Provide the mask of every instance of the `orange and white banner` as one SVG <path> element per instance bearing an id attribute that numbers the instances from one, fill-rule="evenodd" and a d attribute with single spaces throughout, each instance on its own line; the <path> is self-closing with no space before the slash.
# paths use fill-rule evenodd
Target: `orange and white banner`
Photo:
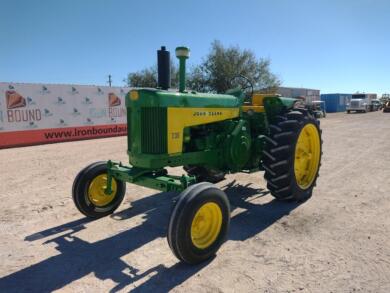
<path id="1" fill-rule="evenodd" d="M 48 85 L 38 84 L 0 83 L 0 148 L 46 143 L 122 135 L 126 135 L 127 131 L 126 118 L 125 96 L 129 89 L 117 87 L 73 85 Z"/>

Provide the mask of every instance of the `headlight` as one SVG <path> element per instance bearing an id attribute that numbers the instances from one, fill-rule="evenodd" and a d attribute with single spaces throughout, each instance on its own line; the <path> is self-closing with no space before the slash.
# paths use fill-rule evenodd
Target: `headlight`
<path id="1" fill-rule="evenodd" d="M 138 91 L 134 90 L 133 89 L 130 93 L 130 99 L 134 101 L 138 100 L 139 96 L 139 95 Z"/>

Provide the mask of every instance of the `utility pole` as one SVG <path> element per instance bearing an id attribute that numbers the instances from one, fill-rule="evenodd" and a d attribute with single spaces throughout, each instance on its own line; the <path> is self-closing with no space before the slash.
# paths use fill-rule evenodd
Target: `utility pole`
<path id="1" fill-rule="evenodd" d="M 111 77 L 112 77 L 110 73 L 108 76 L 108 79 L 109 87 L 111 87 L 112 81 Z"/>

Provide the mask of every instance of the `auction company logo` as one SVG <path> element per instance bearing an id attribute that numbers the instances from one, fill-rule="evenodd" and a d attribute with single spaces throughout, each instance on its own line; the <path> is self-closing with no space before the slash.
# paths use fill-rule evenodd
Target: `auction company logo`
<path id="1" fill-rule="evenodd" d="M 81 114 L 79 110 L 77 108 L 73 108 L 72 115 L 73 116 L 79 116 Z"/>
<path id="2" fill-rule="evenodd" d="M 44 85 L 43 84 L 41 91 L 40 92 L 42 95 L 47 94 L 51 93 L 50 92 L 50 90 Z"/>
<path id="3" fill-rule="evenodd" d="M 27 99 L 14 90 L 11 90 L 7 90 L 5 94 L 6 98 L 7 112 L 7 118 L 8 122 L 14 123 L 23 122 L 30 122 L 30 125 L 36 125 L 33 123 L 31 124 L 31 122 L 35 121 L 39 121 L 43 118 L 40 109 L 37 108 L 33 109 L 25 109 L 27 106 L 27 104 L 34 105 L 31 98 Z"/>
<path id="4" fill-rule="evenodd" d="M 57 125 L 61 127 L 67 126 L 67 124 L 65 120 L 61 118 L 60 120 L 59 118 L 59 123 Z"/>
<path id="5" fill-rule="evenodd" d="M 66 102 L 63 97 L 60 96 L 59 95 L 54 103 L 58 105 L 62 105 L 66 104 Z"/>
<path id="6" fill-rule="evenodd" d="M 118 107 L 122 104 L 121 100 L 115 93 L 111 92 L 108 94 L 109 112 L 109 118 L 122 117 L 126 115 L 126 109 L 123 107 Z"/>
<path id="7" fill-rule="evenodd" d="M 91 99 L 90 98 L 86 96 L 85 98 L 84 96 L 84 100 L 83 98 L 82 104 L 87 105 L 91 105 L 93 103 Z"/>
<path id="8" fill-rule="evenodd" d="M 87 117 L 85 121 L 84 120 L 84 125 L 93 125 L 94 123 L 92 119 L 88 117 Z"/>
<path id="9" fill-rule="evenodd" d="M 53 114 L 54 113 L 50 112 L 50 110 L 45 108 L 44 111 L 44 116 L 47 117 L 53 116 Z"/>

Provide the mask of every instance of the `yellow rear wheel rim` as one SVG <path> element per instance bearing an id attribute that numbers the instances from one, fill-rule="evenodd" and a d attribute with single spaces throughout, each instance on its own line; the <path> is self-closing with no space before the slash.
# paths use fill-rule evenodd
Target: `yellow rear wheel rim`
<path id="1" fill-rule="evenodd" d="M 296 181 L 298 185 L 301 189 L 308 189 L 316 178 L 319 165 L 320 155 L 320 139 L 319 132 L 317 128 L 314 124 L 306 124 L 302 129 L 299 135 L 296 145 L 295 149 L 294 170 Z"/>
<path id="2" fill-rule="evenodd" d="M 194 216 L 191 227 L 191 237 L 193 245 L 200 249 L 204 249 L 208 247 L 214 243 L 218 236 L 220 232 L 222 224 L 222 212 L 220 208 L 216 203 L 212 202 L 208 202 L 201 206 Z"/>
<path id="3" fill-rule="evenodd" d="M 102 174 L 97 176 L 91 181 L 91 182 L 88 189 L 88 196 L 89 200 L 93 203 L 93 205 L 100 207 L 104 206 L 110 203 L 114 198 L 116 194 L 117 190 L 117 183 L 115 179 L 113 177 L 112 182 L 112 192 L 111 194 L 107 194 L 106 195 L 105 190 L 107 187 L 107 174 Z"/>

